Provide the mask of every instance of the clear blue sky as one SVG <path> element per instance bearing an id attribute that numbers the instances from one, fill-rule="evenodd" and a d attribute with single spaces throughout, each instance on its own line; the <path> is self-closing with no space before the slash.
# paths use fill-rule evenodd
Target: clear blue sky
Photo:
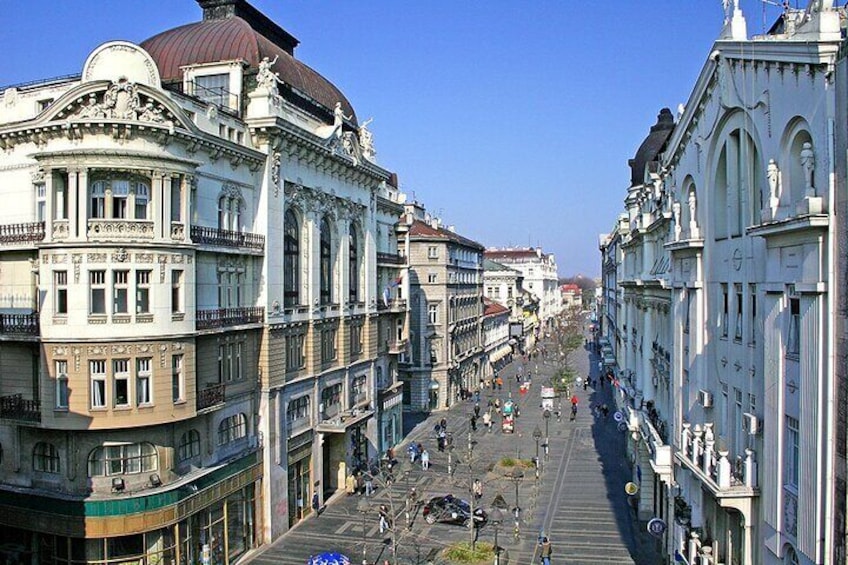
<path id="1" fill-rule="evenodd" d="M 371 117 L 379 163 L 400 175 L 401 187 L 462 233 L 487 246 L 536 245 L 556 255 L 560 276 L 583 273 L 594 277 L 599 273 L 598 234 L 609 231 L 621 210 L 630 176 L 627 165 L 661 109 L 685 102 L 722 24 L 721 0 L 653 0 L 580 2 L 576 0 L 335 0 L 253 0 L 253 4 L 301 41 L 295 55 L 343 89 L 361 120 Z M 115 38 L 139 42 L 163 30 L 199 20 L 202 12 L 194 0 L 94 1 L 86 0 L 0 0 L 4 23 L 0 28 L 0 86 L 81 71 L 86 56 L 101 43 Z M 742 0 L 750 34 L 761 33 L 780 13 L 756 0 Z"/>

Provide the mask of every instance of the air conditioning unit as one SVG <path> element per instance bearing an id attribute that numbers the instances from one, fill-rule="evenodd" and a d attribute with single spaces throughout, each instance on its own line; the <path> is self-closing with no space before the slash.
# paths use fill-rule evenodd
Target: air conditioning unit
<path id="1" fill-rule="evenodd" d="M 698 391 L 698 400 L 701 405 L 705 408 L 711 408 L 713 405 L 713 397 L 711 392 L 702 389 Z"/>
<path id="2" fill-rule="evenodd" d="M 748 413 L 743 413 L 742 420 L 742 426 L 745 431 L 750 435 L 757 435 L 760 430 L 760 423 L 756 415 Z"/>

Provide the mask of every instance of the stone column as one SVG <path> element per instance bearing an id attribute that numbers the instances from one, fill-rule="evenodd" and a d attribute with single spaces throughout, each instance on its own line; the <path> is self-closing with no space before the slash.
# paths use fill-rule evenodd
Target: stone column
<path id="1" fill-rule="evenodd" d="M 77 215 L 77 239 L 87 239 L 87 221 L 89 214 L 87 205 L 88 203 L 87 195 L 88 191 L 88 170 L 84 168 L 77 171 L 77 185 L 75 191 L 77 195 L 77 207 L 76 211 Z"/>
<path id="2" fill-rule="evenodd" d="M 164 203 L 162 191 L 162 175 L 160 171 L 153 171 L 152 175 L 151 198 L 151 203 L 153 215 L 153 233 L 155 238 L 161 239 L 163 231 Z"/>
<path id="3" fill-rule="evenodd" d="M 48 242 L 52 241 L 52 226 L 54 215 L 54 199 L 56 196 L 54 193 L 53 172 L 52 168 L 44 171 L 45 209 L 44 217 L 45 229 L 45 241 Z"/>
<path id="4" fill-rule="evenodd" d="M 172 175 L 167 172 L 161 173 L 162 193 L 162 231 L 160 235 L 157 231 L 156 235 L 167 241 L 171 241 L 171 207 Z"/>

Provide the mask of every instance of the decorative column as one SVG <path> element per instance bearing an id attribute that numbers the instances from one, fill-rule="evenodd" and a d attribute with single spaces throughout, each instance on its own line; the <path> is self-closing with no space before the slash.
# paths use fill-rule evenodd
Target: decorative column
<path id="1" fill-rule="evenodd" d="M 69 199 L 68 208 L 68 223 L 69 239 L 79 239 L 79 224 L 80 220 L 78 208 L 79 208 L 78 177 L 78 170 L 74 169 L 68 169 L 68 195 Z"/>
<path id="2" fill-rule="evenodd" d="M 54 213 L 54 199 L 56 196 L 54 193 L 53 172 L 51 169 L 47 169 L 43 174 L 45 201 L 44 223 L 45 227 L 45 241 L 48 242 L 52 241 L 52 233 Z"/>
<path id="3" fill-rule="evenodd" d="M 727 451 L 719 451 L 719 457 L 717 465 L 717 483 L 720 489 L 728 489 L 731 485 L 731 465 L 727 457 L 729 452 Z"/>
<path id="4" fill-rule="evenodd" d="M 680 448 L 685 456 L 689 456 L 690 452 L 690 444 L 692 440 L 691 423 L 687 422 L 682 422 L 681 439 L 681 444 Z"/>
<path id="5" fill-rule="evenodd" d="M 87 239 L 87 222 L 89 214 L 87 205 L 88 203 L 88 174 L 87 169 L 83 168 L 78 171 L 77 188 L 76 186 L 77 198 L 77 215 L 78 221 L 77 230 L 78 238 L 83 239 Z"/>
<path id="6" fill-rule="evenodd" d="M 172 199 L 172 184 L 173 178 L 171 174 L 167 172 L 161 173 L 162 191 L 162 234 L 156 233 L 157 236 L 167 241 L 171 241 L 171 228 L 172 214 L 171 209 Z"/>
<path id="7" fill-rule="evenodd" d="M 164 201 L 162 191 L 162 175 L 160 171 L 152 171 L 152 177 L 151 190 L 152 196 L 153 222 L 153 232 L 156 239 L 162 239 L 163 234 Z"/>
<path id="8" fill-rule="evenodd" d="M 712 477 L 713 469 L 713 462 L 715 450 L 715 443 L 714 434 L 712 430 L 713 424 L 711 423 L 705 424 L 704 443 L 705 444 L 702 468 L 706 476 Z"/>
<path id="9" fill-rule="evenodd" d="M 752 449 L 748 448 L 745 451 L 744 474 L 745 485 L 750 488 L 755 488 L 758 486 L 757 481 L 757 464 L 755 458 L 755 453 Z M 747 527 L 747 520 L 746 525 Z"/>
<path id="10" fill-rule="evenodd" d="M 703 432 L 700 424 L 696 424 L 694 429 L 692 444 L 691 462 L 698 467 L 700 458 L 702 454 L 702 445 L 703 447 L 702 438 Z"/>

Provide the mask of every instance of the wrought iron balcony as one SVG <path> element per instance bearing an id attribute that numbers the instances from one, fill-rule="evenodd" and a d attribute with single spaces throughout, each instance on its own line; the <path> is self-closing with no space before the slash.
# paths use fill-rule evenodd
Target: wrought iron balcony
<path id="1" fill-rule="evenodd" d="M 377 301 L 377 307 L 378 311 L 402 312 L 406 310 L 406 299 L 389 299 L 388 301 L 380 300 Z"/>
<path id="2" fill-rule="evenodd" d="M 377 252 L 377 261 L 378 265 L 388 265 L 401 266 L 405 265 L 405 258 L 395 253 Z"/>
<path id="3" fill-rule="evenodd" d="M 225 403 L 225 384 L 212 384 L 206 386 L 206 388 L 198 390 L 197 395 L 197 410 L 201 410 Z"/>
<path id="4" fill-rule="evenodd" d="M 262 323 L 264 319 L 264 307 L 237 307 L 235 308 L 224 308 L 209 310 L 198 310 L 196 313 L 196 329 L 200 330 L 211 329 L 240 325 Z"/>
<path id="5" fill-rule="evenodd" d="M 190 230 L 191 238 L 194 243 L 224 247 L 244 248 L 261 250 L 264 249 L 265 237 L 259 234 L 240 232 L 210 227 L 193 225 Z"/>
<path id="6" fill-rule="evenodd" d="M 45 236 L 45 222 L 37 222 L 0 225 L 0 243 L 6 244 L 23 243 L 30 243 L 42 241 Z"/>
<path id="7" fill-rule="evenodd" d="M 36 336 L 40 334 L 39 313 L 23 314 L 0 314 L 0 335 L 17 335 Z"/>
<path id="8" fill-rule="evenodd" d="M 12 395 L 0 397 L 0 419 L 7 419 L 20 421 L 41 423 L 40 401 L 23 399 L 21 393 Z"/>

